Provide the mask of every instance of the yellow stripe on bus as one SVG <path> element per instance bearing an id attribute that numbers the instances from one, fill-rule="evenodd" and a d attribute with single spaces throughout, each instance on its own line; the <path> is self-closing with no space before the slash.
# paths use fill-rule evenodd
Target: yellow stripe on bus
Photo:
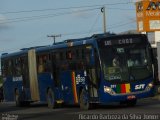
<path id="1" fill-rule="evenodd" d="M 125 87 L 126 85 L 126 93 L 130 93 L 130 84 L 126 84 Z"/>
<path id="2" fill-rule="evenodd" d="M 74 102 L 77 103 L 78 103 L 78 99 L 77 92 L 76 85 L 75 72 L 72 72 L 72 83 L 73 93 L 74 97 L 73 95 L 74 99 Z"/>

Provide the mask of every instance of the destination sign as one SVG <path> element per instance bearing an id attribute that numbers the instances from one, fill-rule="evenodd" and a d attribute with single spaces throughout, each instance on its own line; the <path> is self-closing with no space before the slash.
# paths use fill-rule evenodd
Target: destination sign
<path id="1" fill-rule="evenodd" d="M 145 43 L 145 41 L 143 39 L 139 38 L 121 38 L 117 39 L 118 38 L 114 39 L 104 39 L 99 41 L 100 46 L 106 46 L 119 45 L 133 44 L 141 43 Z"/>
<path id="2" fill-rule="evenodd" d="M 133 43 L 133 39 L 131 38 L 129 39 L 119 39 L 117 42 L 116 40 L 117 44 L 129 44 Z M 109 41 L 104 41 L 105 46 L 110 45 L 112 45 L 113 41 L 111 40 L 107 40 Z M 115 44 L 115 41 L 114 42 Z"/>

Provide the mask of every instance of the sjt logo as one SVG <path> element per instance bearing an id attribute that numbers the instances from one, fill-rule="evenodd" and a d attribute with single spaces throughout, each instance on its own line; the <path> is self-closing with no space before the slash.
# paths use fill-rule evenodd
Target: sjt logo
<path id="1" fill-rule="evenodd" d="M 136 85 L 135 87 L 135 91 L 136 90 L 144 89 L 145 85 L 146 84 L 139 84 L 141 85 Z"/>

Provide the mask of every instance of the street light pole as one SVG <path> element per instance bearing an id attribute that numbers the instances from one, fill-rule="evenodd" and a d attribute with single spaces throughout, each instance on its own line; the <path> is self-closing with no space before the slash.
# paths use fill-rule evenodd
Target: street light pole
<path id="1" fill-rule="evenodd" d="M 106 33 L 106 19 L 105 10 L 105 6 L 101 8 L 101 12 L 103 13 L 103 25 L 104 33 Z"/>

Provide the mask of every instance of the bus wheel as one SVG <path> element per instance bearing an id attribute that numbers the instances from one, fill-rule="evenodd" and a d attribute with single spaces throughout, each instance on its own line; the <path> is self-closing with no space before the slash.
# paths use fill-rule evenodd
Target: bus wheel
<path id="1" fill-rule="evenodd" d="M 16 90 L 15 93 L 15 99 L 16 105 L 17 107 L 21 107 L 22 105 L 22 101 L 21 103 L 20 98 L 18 90 Z"/>
<path id="2" fill-rule="evenodd" d="M 127 101 L 127 106 L 132 107 L 136 105 L 137 101 L 136 99 L 134 100 Z"/>
<path id="3" fill-rule="evenodd" d="M 47 99 L 48 107 L 53 109 L 54 107 L 55 109 L 56 105 L 54 94 L 52 90 L 50 88 L 47 93 Z"/>
<path id="4" fill-rule="evenodd" d="M 90 107 L 89 98 L 88 100 L 88 95 L 87 91 L 83 89 L 80 94 L 80 108 L 86 110 L 88 110 Z"/>

